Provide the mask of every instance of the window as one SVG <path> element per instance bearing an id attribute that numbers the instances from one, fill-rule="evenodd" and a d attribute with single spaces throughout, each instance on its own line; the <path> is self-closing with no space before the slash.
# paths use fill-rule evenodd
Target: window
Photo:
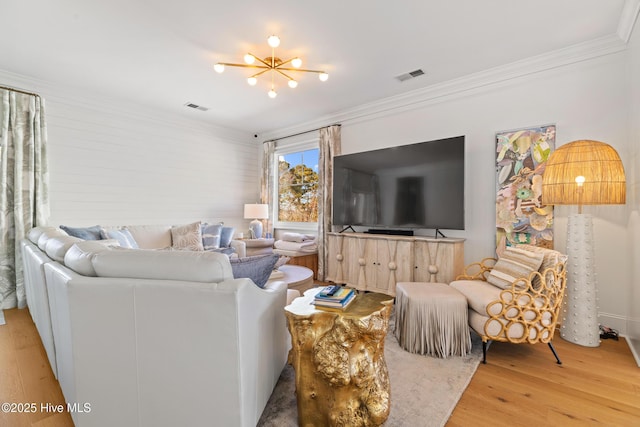
<path id="1" fill-rule="evenodd" d="M 318 219 L 318 189 L 319 181 L 318 170 L 319 148 L 300 149 L 299 145 L 296 151 L 277 150 L 275 154 L 277 165 L 276 169 L 278 174 L 277 185 L 277 203 L 275 215 L 277 225 L 281 226 L 305 228 L 311 225 L 316 226 Z"/>

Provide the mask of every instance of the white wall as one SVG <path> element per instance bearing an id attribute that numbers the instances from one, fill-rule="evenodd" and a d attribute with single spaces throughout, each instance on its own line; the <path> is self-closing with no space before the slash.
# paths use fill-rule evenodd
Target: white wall
<path id="1" fill-rule="evenodd" d="M 46 103 L 50 183 L 51 225 L 63 224 L 73 226 L 143 224 L 180 224 L 200 220 L 212 222 L 222 221 L 243 231 L 249 224 L 243 218 L 243 204 L 257 199 L 259 191 L 258 149 L 251 135 L 203 124 L 195 120 L 167 116 L 160 112 L 119 103 L 113 100 L 93 99 L 86 92 L 79 96 L 70 89 L 31 81 L 23 77 L 0 72 L 0 83 L 41 93 Z M 207 114 L 195 110 L 193 114 Z"/>
<path id="2" fill-rule="evenodd" d="M 627 154 L 629 101 L 627 67 L 628 59 L 625 51 L 467 91 L 429 100 L 398 112 L 378 113 L 342 122 L 342 154 L 461 135 L 466 135 L 465 209 L 466 213 L 466 231 L 446 231 L 448 237 L 466 237 L 465 262 L 469 263 L 493 255 L 495 242 L 495 132 L 503 130 L 556 123 L 557 127 L 557 146 L 578 139 L 593 139 L 607 142 L 623 154 Z M 631 284 L 629 251 L 627 247 L 627 222 L 625 207 L 609 207 L 584 210 L 595 215 L 597 270 L 599 281 L 601 322 L 624 330 L 628 311 L 627 298 Z M 558 207 L 556 211 L 555 235 L 556 249 L 566 251 L 566 218 L 576 207 Z"/>
<path id="3" fill-rule="evenodd" d="M 631 249 L 629 253 L 631 260 L 631 278 L 628 302 L 629 316 L 626 333 L 633 341 L 633 346 L 638 364 L 640 365 L 640 262 L 640 245 L 636 242 L 640 242 L 640 78 L 640 30 L 636 28 L 629 43 L 629 61 L 628 76 L 630 88 L 630 123 L 629 130 L 630 134 L 629 159 L 627 172 L 628 192 L 627 199 L 630 207 L 628 240 Z"/>

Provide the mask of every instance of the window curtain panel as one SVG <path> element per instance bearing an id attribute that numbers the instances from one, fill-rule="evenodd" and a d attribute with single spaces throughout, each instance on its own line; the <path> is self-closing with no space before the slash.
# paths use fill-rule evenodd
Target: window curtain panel
<path id="1" fill-rule="evenodd" d="M 274 182 L 275 176 L 272 174 L 274 173 L 273 158 L 275 151 L 276 141 L 272 140 L 273 141 L 267 141 L 263 143 L 262 173 L 261 182 L 261 190 L 260 195 L 261 203 L 269 205 L 270 215 L 274 210 L 275 197 L 274 192 Z M 265 228 L 265 232 L 274 232 L 269 225 L 269 219 L 267 219 L 267 223 Z"/>
<path id="2" fill-rule="evenodd" d="M 8 89 L 0 88 L 0 270 L 0 309 L 22 308 L 26 307 L 26 303 L 20 247 L 19 243 L 33 226 L 46 225 L 49 217 L 48 184 L 48 170 L 46 150 L 47 135 L 45 122 L 44 103 L 41 97 Z"/>
<path id="3" fill-rule="evenodd" d="M 333 125 L 319 130 L 319 170 L 320 180 L 318 200 L 318 276 L 320 280 L 324 281 L 326 277 L 327 253 L 327 238 L 326 233 L 332 231 L 332 212 L 333 162 L 334 156 L 341 154 L 341 125 Z"/>

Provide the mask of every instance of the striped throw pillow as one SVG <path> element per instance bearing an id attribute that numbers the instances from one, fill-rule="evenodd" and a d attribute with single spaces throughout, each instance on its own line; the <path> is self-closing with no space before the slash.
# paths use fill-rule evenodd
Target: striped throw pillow
<path id="1" fill-rule="evenodd" d="M 528 279 L 530 274 L 540 268 L 543 260 L 543 254 L 524 250 L 508 246 L 500 257 L 487 278 L 488 282 L 502 289 L 510 289 L 514 281 L 521 278 Z M 519 290 L 523 290 L 521 285 Z"/>

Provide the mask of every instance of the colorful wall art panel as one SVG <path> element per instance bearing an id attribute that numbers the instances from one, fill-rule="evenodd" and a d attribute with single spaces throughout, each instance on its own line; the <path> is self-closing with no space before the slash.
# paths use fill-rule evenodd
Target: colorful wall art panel
<path id="1" fill-rule="evenodd" d="M 553 248 L 553 206 L 542 205 L 542 177 L 547 159 L 555 148 L 556 125 L 542 126 L 496 133 L 496 192 L 496 225 L 497 229 L 496 240 L 498 252 L 505 246 L 524 243 L 549 248 Z"/>

